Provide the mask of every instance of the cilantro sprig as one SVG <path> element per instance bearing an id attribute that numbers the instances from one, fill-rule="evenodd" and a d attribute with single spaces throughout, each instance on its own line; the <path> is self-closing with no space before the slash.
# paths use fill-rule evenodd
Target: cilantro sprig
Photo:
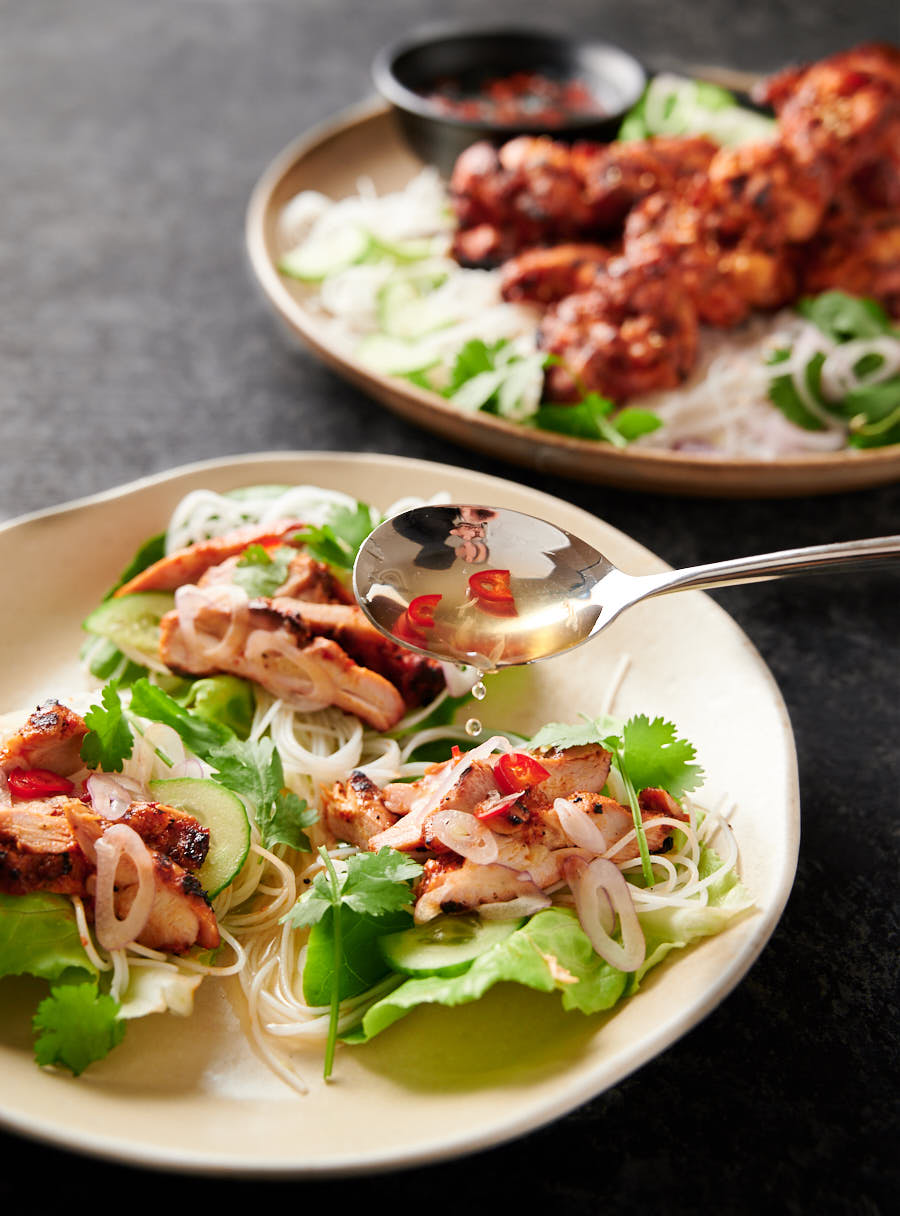
<path id="1" fill-rule="evenodd" d="M 348 570 L 352 569 L 358 550 L 374 528 L 382 521 L 379 515 L 367 504 L 358 501 L 355 508 L 343 507 L 333 507 L 326 523 L 319 525 L 306 525 L 297 535 L 297 539 L 303 543 L 312 556 L 333 566 Z"/>
<path id="2" fill-rule="evenodd" d="M 36 1033 L 34 1048 L 37 1064 L 44 1066 L 53 1065 L 65 1068 L 78 1076 L 93 1062 L 103 1058 L 123 1040 L 126 1023 L 118 1017 L 120 1006 L 112 996 L 100 992 L 94 982 L 88 982 L 53 986 L 49 996 L 40 1002 L 33 1019 L 33 1028 Z"/>
<path id="3" fill-rule="evenodd" d="M 345 952 L 346 928 L 358 928 L 361 919 L 373 922 L 372 931 L 356 943 L 369 953 L 379 932 L 378 922 L 383 922 L 383 934 L 398 929 L 397 913 L 407 913 L 412 901 L 411 881 L 422 872 L 422 866 L 404 853 L 385 847 L 376 852 L 354 854 L 344 863 L 336 863 L 325 848 L 320 848 L 319 853 L 325 868 L 316 875 L 310 888 L 302 895 L 284 920 L 295 928 L 308 927 L 325 930 L 319 936 L 330 936 L 329 1027 L 323 1074 L 327 1080 L 332 1071 L 338 1032 L 342 986 L 347 970 Z M 316 944 L 321 955 L 323 942 L 314 943 L 311 935 L 310 954 Z"/>

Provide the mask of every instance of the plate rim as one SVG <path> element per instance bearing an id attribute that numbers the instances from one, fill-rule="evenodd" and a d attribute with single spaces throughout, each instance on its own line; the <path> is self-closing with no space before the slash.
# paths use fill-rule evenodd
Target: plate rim
<path id="1" fill-rule="evenodd" d="M 786 762 L 785 861 L 767 907 L 754 915 L 752 932 L 741 950 L 724 967 L 713 986 L 704 988 L 663 1030 L 657 1030 L 626 1051 L 624 1065 L 609 1084 L 598 1089 L 589 1072 L 582 1075 L 553 1100 L 496 1123 L 489 1134 L 461 1132 L 398 1152 L 396 1146 L 370 1151 L 350 1162 L 262 1162 L 253 1157 L 198 1155 L 164 1146 L 142 1145 L 108 1136 L 99 1142 L 91 1131 L 41 1127 L 40 1119 L 8 1112 L 0 1096 L 0 1126 L 27 1138 L 92 1157 L 155 1170 L 172 1170 L 188 1174 L 256 1178 L 330 1178 L 413 1168 L 468 1156 L 500 1145 L 545 1126 L 619 1084 L 698 1025 L 731 994 L 757 960 L 777 928 L 791 894 L 797 868 L 801 828 L 798 766 L 795 740 L 786 704 L 773 674 L 752 641 L 725 609 L 705 593 L 699 592 L 717 614 L 728 621 L 762 677 L 782 727 Z M 238 472 L 273 463 L 322 461 L 375 466 L 386 461 L 426 473 L 463 473 L 483 482 L 522 489 L 512 480 L 435 461 L 384 453 L 301 450 L 277 450 L 206 459 L 173 467 L 72 500 L 30 512 L 0 523 L 0 534 L 115 501 L 183 477 L 201 477 L 205 472 Z M 667 569 L 667 564 L 638 540 L 566 499 L 526 486 L 529 494 L 600 523 Z"/>
<path id="2" fill-rule="evenodd" d="M 504 458 L 522 448 L 525 437 L 531 437 L 531 459 L 512 456 L 516 462 L 595 482 L 603 476 L 613 484 L 703 496 L 791 497 L 798 494 L 842 492 L 900 479 L 900 446 L 797 454 L 770 461 L 653 449 L 613 448 L 607 445 L 547 431 L 534 443 L 535 431 L 491 414 L 462 412 L 437 394 L 371 370 L 354 359 L 331 349 L 316 331 L 315 320 L 288 289 L 268 251 L 266 228 L 273 199 L 285 177 L 316 150 L 366 124 L 390 119 L 392 107 L 380 98 L 372 96 L 333 113 L 296 137 L 269 161 L 251 191 L 244 218 L 245 254 L 255 282 L 266 305 L 284 325 L 323 361 L 391 410 L 452 439 L 447 430 L 461 430 L 468 421 L 485 438 L 481 451 L 497 452 L 487 441 L 505 445 Z M 585 457 L 593 467 L 590 477 L 566 467 L 574 457 Z M 811 488 L 809 481 L 833 473 L 836 484 Z M 730 478 L 738 483 L 736 489 L 718 484 Z M 408 408 L 400 408 L 395 399 L 404 398 Z M 438 429 L 430 424 L 436 418 L 444 425 Z M 420 421 L 416 408 L 425 414 L 426 421 Z M 788 475 L 788 484 L 781 483 L 779 475 Z M 795 486 L 792 479 L 803 479 L 803 485 Z"/>

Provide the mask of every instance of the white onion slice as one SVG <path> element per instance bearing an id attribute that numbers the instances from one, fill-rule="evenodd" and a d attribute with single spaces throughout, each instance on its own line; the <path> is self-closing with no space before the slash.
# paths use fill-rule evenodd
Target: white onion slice
<path id="1" fill-rule="evenodd" d="M 95 901 L 95 928 L 98 942 L 107 950 L 121 949 L 136 939 L 144 927 L 150 914 L 154 896 L 153 864 L 150 853 L 140 836 L 124 824 L 113 824 L 95 844 L 97 865 Z M 115 890 L 116 876 L 122 856 L 126 856 L 132 861 L 137 872 L 137 890 L 127 915 L 120 921 L 115 912 Z"/>
<path id="2" fill-rule="evenodd" d="M 431 834 L 448 849 L 477 864 L 489 864 L 498 858 L 498 843 L 492 832 L 474 816 L 469 813 L 450 809 L 437 812 L 429 819 Z"/>
<path id="3" fill-rule="evenodd" d="M 608 850 L 609 844 L 598 824 L 585 812 L 569 801 L 563 798 L 557 798 L 554 802 L 554 808 L 562 828 L 566 835 L 573 844 L 591 853 L 600 856 Z"/>
<path id="4" fill-rule="evenodd" d="M 582 859 L 573 857 L 564 862 L 564 869 L 575 899 L 576 910 L 582 926 L 597 954 L 614 967 L 624 972 L 633 972 L 643 963 L 646 952 L 645 940 L 626 880 L 616 865 L 607 859 L 599 858 L 587 864 Z M 622 937 L 621 945 L 610 937 L 612 926 L 604 907 L 606 901 L 619 921 Z"/>
<path id="5" fill-rule="evenodd" d="M 96 814 L 105 819 L 115 820 L 121 817 L 131 804 L 142 797 L 142 790 L 139 783 L 127 777 L 95 773 L 87 779 L 86 787 L 91 799 L 91 808 Z"/>
<path id="6" fill-rule="evenodd" d="M 7 774 L 4 769 L 0 769 L 0 806 L 12 806 L 12 798 L 9 790 Z"/>

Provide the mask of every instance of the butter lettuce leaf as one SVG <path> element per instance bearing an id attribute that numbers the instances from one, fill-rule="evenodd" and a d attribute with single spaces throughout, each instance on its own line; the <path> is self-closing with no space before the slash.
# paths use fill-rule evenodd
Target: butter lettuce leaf
<path id="1" fill-rule="evenodd" d="M 64 896 L 45 893 L 14 895 L 0 893 L 0 975 L 15 975 L 28 974 L 51 981 L 75 978 L 93 978 L 97 973 L 82 945 L 71 901 Z"/>

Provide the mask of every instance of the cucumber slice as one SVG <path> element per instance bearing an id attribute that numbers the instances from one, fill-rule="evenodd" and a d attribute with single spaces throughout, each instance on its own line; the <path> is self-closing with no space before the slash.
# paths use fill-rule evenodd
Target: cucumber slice
<path id="1" fill-rule="evenodd" d="M 477 957 L 508 937 L 525 923 L 525 918 L 502 921 L 483 921 L 475 914 L 440 916 L 424 924 L 379 939 L 378 946 L 387 964 L 395 971 L 412 976 L 453 976 L 463 973 Z"/>
<path id="2" fill-rule="evenodd" d="M 392 241 L 372 235 L 372 252 L 389 257 L 400 263 L 413 263 L 423 261 L 445 253 L 448 245 L 447 238 L 411 238 Z"/>
<path id="3" fill-rule="evenodd" d="M 231 882 L 240 870 L 248 854 L 250 845 L 250 824 L 244 805 L 237 796 L 213 780 L 192 778 L 153 779 L 150 783 L 151 791 L 159 801 L 184 810 L 195 817 L 211 834 L 208 854 L 197 876 L 207 894 L 212 898 Z"/>
<path id="4" fill-rule="evenodd" d="M 107 639 L 126 653 L 145 655 L 156 664 L 159 664 L 159 626 L 161 618 L 174 607 L 174 595 L 167 592 L 143 592 L 106 600 L 83 621 L 83 628 L 88 632 Z"/>
<path id="5" fill-rule="evenodd" d="M 278 269 L 284 274 L 307 282 L 317 282 L 364 259 L 371 250 L 373 238 L 364 230 L 353 225 L 312 236 L 299 246 L 283 255 L 278 264 Z"/>
<path id="6" fill-rule="evenodd" d="M 356 351 L 357 358 L 373 371 L 389 375 L 405 375 L 415 372 L 425 371 L 440 364 L 440 359 L 431 346 L 425 342 L 411 342 L 379 333 L 370 335 L 359 344 Z"/>

